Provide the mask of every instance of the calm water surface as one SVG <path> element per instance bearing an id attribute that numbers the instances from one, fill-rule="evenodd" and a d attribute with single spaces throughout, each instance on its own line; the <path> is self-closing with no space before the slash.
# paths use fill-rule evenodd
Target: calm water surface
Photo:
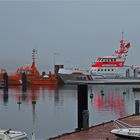
<path id="1" fill-rule="evenodd" d="M 32 132 L 35 132 L 37 139 L 47 139 L 51 137 L 54 137 L 61 134 L 74 131 L 77 126 L 77 86 L 71 85 L 60 86 L 62 87 L 46 86 L 33 86 L 27 88 L 26 92 L 22 92 L 21 87 L 10 87 L 7 93 L 0 89 L 0 124 L 1 128 L 7 129 L 11 128 L 15 130 L 24 131 L 30 136 Z M 125 116 L 130 115 L 134 113 L 135 101 L 140 99 L 140 92 L 133 92 L 132 88 L 136 86 L 121 85 L 123 86 L 115 85 L 88 85 L 88 105 L 90 114 L 89 123 L 90 121 L 90 126 Z M 93 94 L 93 98 L 91 100 L 90 96 L 91 92 Z"/>

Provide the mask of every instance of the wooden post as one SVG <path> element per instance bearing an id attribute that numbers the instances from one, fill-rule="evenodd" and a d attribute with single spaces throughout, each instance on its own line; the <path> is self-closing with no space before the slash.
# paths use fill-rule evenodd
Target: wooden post
<path id="1" fill-rule="evenodd" d="M 3 92 L 3 101 L 5 105 L 8 103 L 9 96 L 8 93 L 8 89 L 5 89 L 4 87 Z"/>
<path id="2" fill-rule="evenodd" d="M 8 90 L 8 74 L 6 72 L 3 74 L 4 86 L 4 90 Z"/>
<path id="3" fill-rule="evenodd" d="M 27 78 L 25 73 L 26 72 L 22 73 L 22 91 L 25 92 L 27 88 Z"/>
<path id="4" fill-rule="evenodd" d="M 139 100 L 135 100 L 135 115 L 139 115 L 139 111 L 140 101 Z"/>
<path id="5" fill-rule="evenodd" d="M 88 126 L 88 119 L 89 118 L 85 118 L 86 116 L 84 118 L 84 115 L 88 115 L 85 113 L 88 112 L 88 86 L 86 85 L 78 85 L 78 126 L 77 130 L 85 129 L 84 128 L 85 125 L 86 129 L 85 127 L 86 130 Z M 83 120 L 86 119 L 87 119 L 87 121 Z M 86 122 L 87 122 L 87 124 L 85 123 Z"/>

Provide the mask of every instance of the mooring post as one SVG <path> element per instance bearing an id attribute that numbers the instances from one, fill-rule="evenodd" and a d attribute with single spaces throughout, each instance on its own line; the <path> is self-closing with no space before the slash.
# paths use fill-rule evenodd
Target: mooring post
<path id="1" fill-rule="evenodd" d="M 5 71 L 5 73 L 3 73 L 3 78 L 4 84 L 3 87 L 4 85 L 3 92 L 3 100 L 4 104 L 7 104 L 8 100 L 8 75 Z"/>
<path id="2" fill-rule="evenodd" d="M 3 101 L 5 105 L 8 103 L 9 96 L 8 93 L 8 89 L 5 89 L 4 87 L 3 94 Z"/>
<path id="3" fill-rule="evenodd" d="M 22 73 L 22 91 L 26 91 L 27 87 L 27 78 L 25 73 L 26 72 Z"/>
<path id="4" fill-rule="evenodd" d="M 86 85 L 78 85 L 78 126 L 77 130 L 81 130 L 81 129 L 85 130 L 89 128 L 89 118 L 88 103 L 88 86 Z"/>
<path id="5" fill-rule="evenodd" d="M 139 111 L 140 101 L 139 100 L 135 100 L 135 115 L 139 115 Z"/>
<path id="6" fill-rule="evenodd" d="M 4 90 L 8 90 L 8 74 L 6 73 L 7 72 L 3 73 L 4 87 Z"/>

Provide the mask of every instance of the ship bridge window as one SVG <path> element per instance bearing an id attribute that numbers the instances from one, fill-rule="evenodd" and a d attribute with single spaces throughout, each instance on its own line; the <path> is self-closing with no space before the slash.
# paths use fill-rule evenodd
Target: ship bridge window
<path id="1" fill-rule="evenodd" d="M 100 70 L 103 71 L 103 69 Z"/>
<path id="2" fill-rule="evenodd" d="M 104 58 L 103 61 L 104 62 L 109 62 L 109 59 L 108 58 Z"/>
<path id="3" fill-rule="evenodd" d="M 100 71 L 100 69 L 97 70 Z"/>
<path id="4" fill-rule="evenodd" d="M 107 69 L 103 70 L 106 71 L 106 70 Z"/>
<path id="5" fill-rule="evenodd" d="M 116 61 L 116 58 L 112 58 L 111 61 Z"/>
<path id="6" fill-rule="evenodd" d="M 100 62 L 104 61 L 102 60 L 104 59 L 100 59 Z"/>
<path id="7" fill-rule="evenodd" d="M 110 69 L 107 70 L 110 71 Z"/>
<path id="8" fill-rule="evenodd" d="M 111 70 L 114 71 L 114 69 Z"/>

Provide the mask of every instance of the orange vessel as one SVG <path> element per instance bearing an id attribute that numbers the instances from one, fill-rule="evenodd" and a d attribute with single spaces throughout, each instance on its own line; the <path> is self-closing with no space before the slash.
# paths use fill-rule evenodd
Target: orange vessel
<path id="1" fill-rule="evenodd" d="M 50 74 L 47 75 L 41 75 L 37 69 L 36 65 L 35 64 L 35 55 L 36 51 L 34 48 L 32 52 L 32 57 L 33 61 L 31 67 L 29 66 L 23 67 L 19 67 L 16 72 L 15 74 L 9 74 L 9 85 L 21 85 L 22 83 L 22 74 L 25 73 L 27 78 L 27 86 L 28 84 L 33 85 L 48 85 L 57 84 L 57 78 L 55 74 L 48 73 Z"/>

